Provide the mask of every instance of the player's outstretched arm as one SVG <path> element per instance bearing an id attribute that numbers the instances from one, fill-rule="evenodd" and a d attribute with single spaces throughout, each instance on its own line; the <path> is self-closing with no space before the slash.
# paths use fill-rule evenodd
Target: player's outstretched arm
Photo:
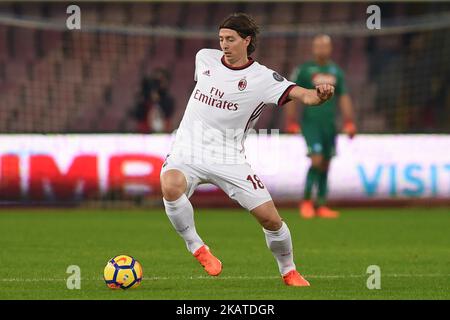
<path id="1" fill-rule="evenodd" d="M 334 86 L 329 84 L 322 84 L 317 86 L 316 85 L 316 89 L 306 89 L 299 86 L 295 86 L 289 93 L 289 98 L 296 100 L 306 105 L 312 106 L 319 105 L 328 100 L 333 96 L 334 92 Z"/>

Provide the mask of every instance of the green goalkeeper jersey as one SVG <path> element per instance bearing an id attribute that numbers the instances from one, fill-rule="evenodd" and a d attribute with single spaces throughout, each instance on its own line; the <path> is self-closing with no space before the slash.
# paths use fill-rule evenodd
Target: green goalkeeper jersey
<path id="1" fill-rule="evenodd" d="M 327 83 L 335 86 L 335 95 L 328 101 L 327 101 L 318 107 L 310 107 L 303 110 L 302 122 L 321 122 L 334 123 L 336 112 L 336 105 L 337 97 L 346 93 L 347 91 L 344 80 L 344 73 L 335 63 L 329 62 L 325 65 L 320 65 L 313 61 L 309 61 L 298 67 L 294 72 L 292 79 L 297 85 L 309 89 L 314 89 L 316 85 Z"/>

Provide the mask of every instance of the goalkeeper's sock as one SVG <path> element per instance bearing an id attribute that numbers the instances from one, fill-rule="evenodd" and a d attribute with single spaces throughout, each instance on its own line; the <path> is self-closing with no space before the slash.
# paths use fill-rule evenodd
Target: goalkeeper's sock
<path id="1" fill-rule="evenodd" d="M 328 189 L 327 182 L 328 184 L 328 170 L 326 171 L 320 171 L 318 174 L 318 193 L 317 204 L 318 206 L 322 206 L 326 204 L 327 193 Z"/>
<path id="2" fill-rule="evenodd" d="M 279 230 L 275 231 L 268 230 L 263 228 L 265 234 L 266 242 L 268 247 L 272 252 L 277 262 L 281 275 L 284 275 L 291 271 L 296 269 L 293 259 L 293 248 L 292 244 L 291 235 L 288 226 L 282 221 L 282 226 Z"/>
<path id="3" fill-rule="evenodd" d="M 183 238 L 189 251 L 193 253 L 205 244 L 204 243 L 197 233 L 195 228 L 193 207 L 189 200 L 184 193 L 179 199 L 172 201 L 168 201 L 165 199 L 163 199 L 167 215 L 178 234 Z"/>
<path id="4" fill-rule="evenodd" d="M 318 179 L 319 171 L 315 167 L 311 166 L 310 167 L 307 174 L 304 192 L 304 200 L 311 200 L 312 190 Z"/>

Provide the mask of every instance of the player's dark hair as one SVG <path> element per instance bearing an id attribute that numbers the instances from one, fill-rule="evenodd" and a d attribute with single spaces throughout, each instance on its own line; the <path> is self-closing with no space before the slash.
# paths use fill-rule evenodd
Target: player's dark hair
<path id="1" fill-rule="evenodd" d="M 247 54 L 249 55 L 253 53 L 256 48 L 256 37 L 259 32 L 259 28 L 255 21 L 254 21 L 252 17 L 247 14 L 243 13 L 233 13 L 223 20 L 219 27 L 219 30 L 223 28 L 231 29 L 235 31 L 244 39 L 249 36 L 251 37 L 251 41 L 247 48 Z"/>

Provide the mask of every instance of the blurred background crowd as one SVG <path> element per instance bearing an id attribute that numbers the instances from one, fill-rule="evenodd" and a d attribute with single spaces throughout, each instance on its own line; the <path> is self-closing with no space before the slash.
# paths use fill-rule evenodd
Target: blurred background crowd
<path id="1" fill-rule="evenodd" d="M 354 101 L 357 126 L 362 133 L 450 133 L 450 4 L 444 2 L 396 3 L 381 3 L 382 27 L 379 31 L 366 29 L 367 3 L 218 2 L 80 3 L 82 30 L 66 30 L 67 3 L 1 3 L 0 7 L 0 132 L 5 133 L 138 133 L 171 132 L 177 127 L 194 84 L 193 75 L 195 53 L 203 47 L 218 48 L 217 27 L 221 20 L 230 13 L 241 11 L 252 15 L 263 28 L 254 58 L 288 78 L 296 66 L 310 59 L 311 37 L 320 32 L 329 33 L 333 40 L 333 60 L 345 71 L 347 87 Z M 259 128 L 283 128 L 283 112 L 279 109 L 267 109 L 258 123 Z"/>

